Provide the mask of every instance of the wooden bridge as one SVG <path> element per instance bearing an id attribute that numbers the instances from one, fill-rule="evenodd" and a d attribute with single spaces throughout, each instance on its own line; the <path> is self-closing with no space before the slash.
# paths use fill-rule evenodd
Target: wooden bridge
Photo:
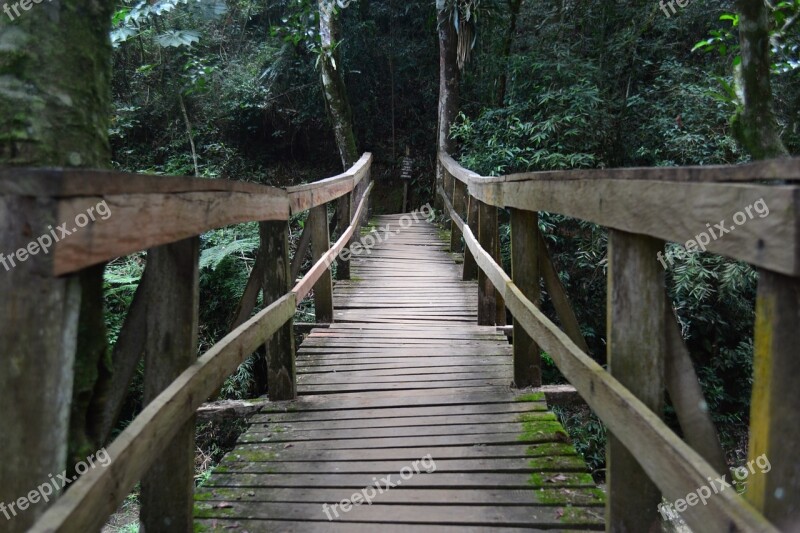
<path id="1" fill-rule="evenodd" d="M 141 479 L 143 521 L 146 531 L 240 531 L 571 530 L 650 531 L 657 527 L 662 496 L 675 505 L 695 531 L 793 531 L 800 523 L 800 463 L 793 452 L 800 439 L 797 347 L 800 343 L 800 186 L 800 161 L 792 159 L 739 166 L 546 172 L 491 178 L 479 177 L 441 153 L 438 191 L 451 222 L 451 242 L 445 244 L 422 214 L 379 217 L 366 229 L 372 157 L 368 154 L 343 175 L 286 190 L 241 183 L 73 170 L 9 170 L 0 172 L 0 250 L 10 251 L 20 263 L 0 275 L 3 303 L 0 307 L 0 421 L 5 458 L 0 464 L 0 502 L 20 502 L 65 465 L 77 317 L 73 303 L 81 272 L 120 256 L 148 249 L 146 272 L 114 351 L 145 356 L 147 407 L 107 448 L 111 464 L 87 471 L 50 505 L 25 504 L 3 527 L 10 531 L 97 531 Z M 728 473 L 694 370 L 665 295 L 663 270 L 656 258 L 666 241 L 683 242 L 759 200 L 769 205 L 770 216 L 751 219 L 707 245 L 708 250 L 750 263 L 759 270 L 750 456 L 768 455 L 772 470 L 749 481 L 744 499 L 732 490 L 716 491 L 702 506 L 688 496 Z M 538 211 L 557 212 L 609 227 L 607 370 L 591 359 L 538 228 Z M 247 221 L 260 222 L 261 247 L 232 332 L 197 359 L 198 235 L 210 229 Z M 194 413 L 244 360 L 263 344 L 267 348 L 269 405 L 250 420 L 249 428 L 202 488 L 193 490 Z M 606 495 L 597 489 L 540 394 L 540 349 L 546 352 L 610 431 Z M 296 284 L 288 242 L 288 216 L 310 209 L 306 235 L 315 265 Z M 313 292 L 318 326 L 296 350 L 292 323 L 297 304 Z M 498 208 L 511 211 L 512 274 L 499 266 Z M 661 419 L 665 390 L 676 409 L 684 438 L 677 436 Z M 541 281 L 552 298 L 561 329 L 538 309 Z M 336 201 L 340 238 L 331 246 L 327 204 Z M 104 201 L 112 216 L 88 223 L 87 212 Z M 43 235 L 54 235 L 49 252 L 32 246 Z M 506 312 L 513 316 L 513 347 L 506 342 Z M 250 317 L 260 290 L 266 307 Z M 333 290 L 331 267 L 338 255 L 337 282 Z M 56 239 L 55 229 L 65 221 L 68 234 Z M 450 252 L 464 252 L 462 265 Z"/>

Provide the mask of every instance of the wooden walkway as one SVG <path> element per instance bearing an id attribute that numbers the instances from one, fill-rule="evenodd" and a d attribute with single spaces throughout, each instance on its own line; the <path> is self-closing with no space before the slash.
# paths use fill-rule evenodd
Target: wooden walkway
<path id="1" fill-rule="evenodd" d="M 299 347 L 297 358 L 299 400 L 274 405 L 253 417 L 234 451 L 229 453 L 196 495 L 196 531 L 299 532 L 426 531 L 603 530 L 603 497 L 540 393 L 512 390 L 512 357 L 508 340 L 493 327 L 477 327 L 477 290 L 475 282 L 460 282 L 460 272 L 434 227 L 422 220 L 400 231 L 400 215 L 375 217 L 379 237 L 376 247 L 352 260 L 352 281 L 338 282 L 335 289 L 336 324 L 328 329 L 315 329 Z"/>

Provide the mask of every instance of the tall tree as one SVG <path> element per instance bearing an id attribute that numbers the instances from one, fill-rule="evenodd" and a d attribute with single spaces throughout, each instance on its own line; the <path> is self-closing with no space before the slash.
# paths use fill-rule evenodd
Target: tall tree
<path id="1" fill-rule="evenodd" d="M 74 462 L 68 462 L 68 437 L 70 461 L 95 450 L 91 427 L 91 406 L 108 372 L 102 297 L 103 267 L 94 267 L 75 277 L 53 278 L 50 256 L 40 253 L 0 276 L 0 292 L 5 296 L 0 311 L 0 402 L 4 406 L 0 447 L 11 460 L 0 461 L 0 501 L 8 503 Z M 60 0 L 54 2 L 15 4 L 9 13 L 0 14 L 0 129 L 0 166 L 8 168 L 36 166 L 71 167 L 109 167 L 110 151 L 107 137 L 109 124 L 111 47 L 109 37 L 112 3 L 106 0 Z M 47 234 L 47 226 L 60 224 L 54 201 L 23 202 L 18 198 L 0 196 L 0 240 L 3 252 L 21 247 L 34 236 Z M 6 524 L 6 531 L 24 531 L 48 506 L 41 501 Z"/>
<path id="2" fill-rule="evenodd" d="M 522 5 L 522 0 L 507 0 L 509 11 L 509 23 L 503 41 L 501 49 L 503 66 L 497 85 L 496 105 L 503 107 L 507 88 L 508 64 L 511 54 L 513 42 L 516 31 L 518 18 Z"/>
<path id="3" fill-rule="evenodd" d="M 456 149 L 455 143 L 450 136 L 450 130 L 458 114 L 459 108 L 459 81 L 460 75 L 458 65 L 458 37 L 451 19 L 452 9 L 459 9 L 455 6 L 451 8 L 447 0 L 436 0 L 439 49 L 439 87 L 437 141 L 437 150 L 451 153 Z M 443 166 L 437 161 L 437 169 L 436 182 L 437 186 L 443 183 Z"/>
<path id="4" fill-rule="evenodd" d="M 769 12 L 763 0 L 737 0 L 736 5 L 740 15 L 739 25 L 741 54 L 741 64 L 737 67 L 736 78 L 742 93 L 742 107 L 735 117 L 733 123 L 735 136 L 754 159 L 788 156 L 788 153 L 781 139 L 773 107 L 773 101 L 770 77 L 770 49 Z"/>
<path id="5" fill-rule="evenodd" d="M 345 170 L 352 166 L 358 159 L 358 152 L 353 125 L 352 113 L 342 70 L 341 55 L 338 51 L 340 30 L 336 0 L 319 0 L 320 38 L 321 43 L 320 60 L 322 85 L 328 112 L 331 120 L 338 150 Z"/>

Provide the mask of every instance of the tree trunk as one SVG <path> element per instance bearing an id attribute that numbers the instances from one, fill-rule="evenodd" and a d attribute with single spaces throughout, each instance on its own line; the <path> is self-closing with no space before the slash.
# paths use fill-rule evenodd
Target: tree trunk
<path id="1" fill-rule="evenodd" d="M 337 146 L 345 170 L 351 167 L 358 159 L 358 151 L 353 126 L 352 113 L 342 72 L 342 63 L 336 47 L 339 41 L 339 29 L 335 11 L 335 2 L 331 0 L 319 0 L 320 26 L 320 33 L 322 48 L 320 56 L 322 85 L 328 113 L 332 123 Z"/>
<path id="2" fill-rule="evenodd" d="M 0 277 L 0 293 L 5 297 L 0 310 L 0 405 L 9 406 L 0 415 L 0 446 L 8 459 L 0 462 L 0 502 L 12 501 L 69 465 L 67 443 L 90 442 L 85 423 L 70 437 L 70 412 L 79 414 L 72 421 L 85 420 L 91 412 L 90 405 L 100 375 L 107 373 L 104 323 L 102 319 L 102 267 L 88 270 L 81 275 L 53 279 L 50 256 L 41 254 Z M 3 14 L 0 18 L 0 63 L 3 73 L 0 82 L 0 164 L 5 167 L 35 166 L 86 167 L 109 167 L 110 149 L 107 138 L 110 104 L 111 48 L 108 35 L 113 3 L 82 0 L 59 0 L 29 5 L 13 17 Z M 54 203 L 43 200 L 25 201 L 17 197 L 0 198 L 0 240 L 3 252 L 21 247 L 35 235 L 44 235 L 48 224 L 60 224 Z M 25 531 L 48 507 L 41 501 L 7 523 L 5 531 Z M 84 445 L 69 450 L 70 459 L 96 451 Z M 80 313 L 91 307 L 99 312 Z"/>
<path id="3" fill-rule="evenodd" d="M 518 18 L 521 8 L 522 0 L 508 0 L 508 4 L 510 13 L 510 20 L 506 35 L 504 37 L 501 60 L 503 67 L 498 83 L 496 99 L 496 105 L 503 107 L 507 89 L 507 81 L 509 62 L 513 41 L 516 31 Z"/>
<path id="4" fill-rule="evenodd" d="M 733 119 L 733 134 L 755 160 L 787 156 L 788 153 L 781 139 L 773 109 L 770 76 L 770 48 L 768 11 L 763 0 L 737 0 L 736 4 L 740 14 L 740 40 L 742 61 L 736 72 L 737 81 L 743 92 L 743 107 Z"/>
<path id="5" fill-rule="evenodd" d="M 440 84 L 438 108 L 438 119 L 437 146 L 438 150 L 450 153 L 454 152 L 456 145 L 449 135 L 450 129 L 457 116 L 459 108 L 459 71 L 457 65 L 457 48 L 458 40 L 444 0 L 436 0 L 438 26 L 440 69 Z M 443 168 L 437 158 L 437 168 L 436 183 L 437 187 L 443 183 Z M 436 196 L 438 205 L 438 194 Z"/>

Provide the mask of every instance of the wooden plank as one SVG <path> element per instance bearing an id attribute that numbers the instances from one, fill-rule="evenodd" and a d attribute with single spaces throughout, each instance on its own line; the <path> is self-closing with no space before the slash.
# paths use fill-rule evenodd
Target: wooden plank
<path id="1" fill-rule="evenodd" d="M 34 526 L 33 531 L 84 531 L 99 530 L 128 494 L 150 465 L 160 457 L 164 449 L 200 405 L 249 355 L 281 326 L 294 315 L 296 304 L 294 294 L 290 293 L 266 308 L 219 342 L 185 371 L 163 392 L 143 409 L 141 414 L 106 448 L 112 460 L 108 466 L 91 470 L 77 481 L 71 487 L 42 517 Z"/>
<path id="2" fill-rule="evenodd" d="M 604 179 L 563 181 L 490 181 L 470 184 L 470 194 L 489 205 L 558 213 L 585 220 L 614 229 L 641 234 L 682 244 L 699 239 L 709 241 L 705 248 L 709 251 L 747 262 L 772 271 L 789 275 L 800 275 L 800 229 L 796 223 L 800 213 L 800 187 L 779 185 L 704 183 Z M 726 229 L 724 236 L 718 222 Z M 734 217 L 742 224 L 733 223 Z"/>
<path id="3" fill-rule="evenodd" d="M 0 502 L 7 504 L 14 503 L 47 480 L 49 474 L 61 472 L 67 468 L 67 450 L 73 382 L 73 374 L 81 293 L 78 277 L 54 278 L 48 274 L 52 269 L 52 255 L 39 254 L 12 268 L 7 257 L 2 256 L 3 266 L 0 276 L 0 354 L 0 416 L 0 445 L 6 457 L 0 464 Z M 48 224 L 56 222 L 56 204 L 53 200 L 0 196 L 0 252 L 9 253 L 27 246 L 32 236 L 46 233 Z M 25 531 L 47 510 L 48 502 L 41 501 L 14 516 L 0 518 L 4 530 L 13 533 Z"/>
<path id="4" fill-rule="evenodd" d="M 306 220 L 295 254 L 292 259 L 290 274 L 291 280 L 296 280 L 299 274 L 309 249 L 311 238 L 311 232 L 309 228 L 310 221 Z"/>
<path id="5" fill-rule="evenodd" d="M 243 293 L 241 298 L 234 313 L 234 318 L 229 329 L 233 330 L 246 321 L 251 315 L 256 305 L 259 291 L 262 289 L 262 282 L 264 270 L 264 263 L 265 259 L 264 254 L 258 253 Z"/>
<path id="6" fill-rule="evenodd" d="M 72 197 L 59 200 L 57 223 L 52 223 L 53 231 L 43 231 L 42 236 L 52 236 L 53 274 L 57 276 L 69 273 L 125 255 L 199 235 L 208 230 L 234 224 L 253 221 L 285 220 L 289 217 L 288 200 L 285 192 L 277 188 L 261 194 L 233 192 L 201 192 L 109 195 L 102 197 Z"/>
<path id="7" fill-rule="evenodd" d="M 658 486 L 669 501 L 685 498 L 690 493 L 708 484 L 715 471 L 703 458 L 682 441 L 646 406 L 592 359 L 584 353 L 554 324 L 546 317 L 511 283 L 506 290 L 506 302 L 512 313 L 546 352 L 551 355 L 561 371 L 598 416 L 637 459 L 647 474 Z M 754 508 L 742 501 L 734 491 L 721 491 L 708 500 L 703 508 L 688 507 L 683 515 L 690 526 L 699 530 L 715 530 L 776 531 Z"/>
<path id="8" fill-rule="evenodd" d="M 465 218 L 467 217 L 467 189 L 465 185 L 458 180 L 454 180 L 453 204 L 453 209 L 458 216 Z M 451 240 L 451 251 L 458 252 L 463 252 L 464 248 L 462 240 L 462 234 L 461 227 L 463 227 L 463 219 L 460 225 L 455 232 L 451 227 L 451 234 L 456 236 L 454 244 L 452 237 Z M 455 243 L 455 248 L 452 247 Z"/>
<path id="9" fill-rule="evenodd" d="M 671 303 L 668 299 L 665 304 L 666 341 L 665 384 L 687 442 L 721 475 L 728 472 L 725 456 L 698 378 L 687 348 L 684 343 L 677 318 L 671 307 Z"/>
<path id="10" fill-rule="evenodd" d="M 538 225 L 538 213 L 513 209 L 511 213 L 511 232 L 512 278 L 517 286 L 534 305 L 540 305 L 540 274 L 539 269 L 540 241 Z M 536 387 L 542 386 L 541 369 L 541 358 L 539 348 L 521 325 L 515 319 L 513 339 L 514 359 L 514 383 L 517 388 Z"/>
<path id="11" fill-rule="evenodd" d="M 259 229 L 261 242 L 260 256 L 263 267 L 261 283 L 263 290 L 263 300 L 266 305 L 279 301 L 291 286 L 288 235 L 289 230 L 287 222 L 260 223 Z M 295 342 L 292 318 L 274 333 L 266 344 L 267 376 L 267 392 L 269 399 L 274 401 L 294 399 L 297 395 L 297 381 L 295 363 Z"/>
<path id="12" fill-rule="evenodd" d="M 467 193 L 467 207 L 466 224 L 475 236 L 478 231 L 478 201 Z M 478 272 L 478 268 L 474 258 L 470 249 L 466 249 L 464 253 L 464 259 L 462 280 L 466 281 L 477 280 Z"/>
<path id="13" fill-rule="evenodd" d="M 666 354 L 664 322 L 664 271 L 653 258 L 663 247 L 663 242 L 650 238 L 611 230 L 609 235 L 608 258 L 608 278 L 607 357 L 609 373 L 623 386 L 640 400 L 658 417 L 663 416 L 664 398 L 664 362 Z M 608 522 L 611 529 L 617 531 L 649 531 L 658 527 L 660 516 L 652 511 L 661 503 L 661 493 L 634 457 L 619 440 L 620 435 L 613 433 L 608 436 L 607 450 Z"/>
<path id="14" fill-rule="evenodd" d="M 199 238 L 196 237 L 150 250 L 147 257 L 148 279 L 145 296 L 146 316 L 146 333 L 143 338 L 145 363 L 144 399 L 145 406 L 157 399 L 161 393 L 197 359 L 199 296 Z M 176 433 L 143 477 L 141 484 L 141 524 L 149 530 L 171 529 L 189 531 L 193 526 L 194 456 L 195 419 L 192 415 L 188 420 L 176 422 Z"/>
<path id="15" fill-rule="evenodd" d="M 478 290 L 479 297 L 478 314 L 478 325 L 495 325 L 497 316 L 497 294 L 491 281 L 482 268 L 478 273 Z M 496 208 L 481 202 L 479 206 L 479 214 L 478 241 L 483 250 L 493 254 L 497 246 L 499 238 Z"/>
<path id="16" fill-rule="evenodd" d="M 761 469 L 747 477 L 747 499 L 781 530 L 788 531 L 800 524 L 800 464 L 797 459 L 796 450 L 800 429 L 798 418 L 800 403 L 800 390 L 796 382 L 800 364 L 796 351 L 800 343 L 800 283 L 797 278 L 791 278 L 760 270 L 756 304 L 754 378 L 751 406 L 749 459 Z"/>
<path id="17" fill-rule="evenodd" d="M 108 442 L 126 400 L 131 382 L 138 366 L 144 354 L 144 340 L 147 329 L 147 309 L 146 304 L 148 279 L 147 266 L 146 266 L 138 285 L 132 301 L 124 320 L 123 325 L 112 351 L 112 368 L 111 385 L 108 390 L 103 410 L 99 415 L 101 419 L 100 424 L 101 442 Z"/>
<path id="18" fill-rule="evenodd" d="M 352 191 L 356 185 L 368 175 L 372 160 L 372 155 L 366 152 L 347 172 L 330 178 L 307 184 L 287 188 L 292 213 L 297 213 L 326 204 Z"/>
<path id="19" fill-rule="evenodd" d="M 231 180 L 139 174 L 105 169 L 65 168 L 2 168 L 0 172 L 0 195 L 29 196 L 55 198 L 88 197 L 115 195 L 191 193 L 241 193 L 257 195 L 269 195 L 276 192 L 275 188 L 248 182 Z"/>
<path id="20" fill-rule="evenodd" d="M 736 165 L 714 165 L 667 167 L 636 167 L 612 169 L 581 169 L 562 171 L 542 171 L 514 174 L 498 178 L 484 178 L 462 167 L 448 154 L 439 153 L 440 159 L 449 171 L 464 183 L 483 180 L 522 181 L 534 180 L 543 181 L 564 181 L 610 179 L 629 180 L 687 182 L 749 182 L 763 180 L 800 180 L 800 158 L 783 158 Z"/>
<path id="21" fill-rule="evenodd" d="M 337 241 L 315 264 L 300 282 L 298 282 L 292 290 L 296 295 L 298 301 L 301 301 L 310 292 L 312 287 L 324 276 L 326 271 L 330 277 L 329 268 L 335 258 L 343 249 L 354 233 L 357 228 L 354 222 L 343 234 Z M 366 189 L 364 195 L 354 216 L 356 220 L 366 209 L 370 192 L 373 184 L 369 184 Z"/>
<path id="22" fill-rule="evenodd" d="M 509 280 L 502 286 L 504 275 L 502 269 L 487 256 L 484 261 L 494 272 L 492 279 L 496 280 L 496 288 L 503 291 L 509 310 L 528 332 L 553 359 L 561 371 L 593 410 L 640 463 L 650 479 L 654 481 L 669 501 L 685 498 L 687 494 L 707 485 L 715 471 L 701 456 L 682 441 L 644 404 L 590 357 L 583 352 L 554 324 Z M 689 506 L 683 515 L 691 527 L 706 530 L 777 531 L 754 508 L 741 500 L 735 492 L 722 490 L 707 501 L 703 509 Z M 465 232 L 465 239 L 480 252 L 475 242 Z"/>
<path id="23" fill-rule="evenodd" d="M 351 203 L 352 193 L 352 192 L 339 198 L 337 206 L 337 226 L 344 232 L 352 223 L 352 214 L 353 204 Z M 350 279 L 350 268 L 351 264 L 348 257 L 346 261 L 340 253 L 337 257 L 337 280 L 346 280 Z M 351 237 L 344 246 L 348 249 L 353 239 Z"/>
<path id="24" fill-rule="evenodd" d="M 325 204 L 311 209 L 309 216 L 312 226 L 312 259 L 315 264 L 319 262 L 330 249 L 330 239 L 327 208 Z M 333 312 L 332 278 L 329 268 L 329 262 L 314 285 L 315 318 L 317 322 L 333 322 Z"/>

